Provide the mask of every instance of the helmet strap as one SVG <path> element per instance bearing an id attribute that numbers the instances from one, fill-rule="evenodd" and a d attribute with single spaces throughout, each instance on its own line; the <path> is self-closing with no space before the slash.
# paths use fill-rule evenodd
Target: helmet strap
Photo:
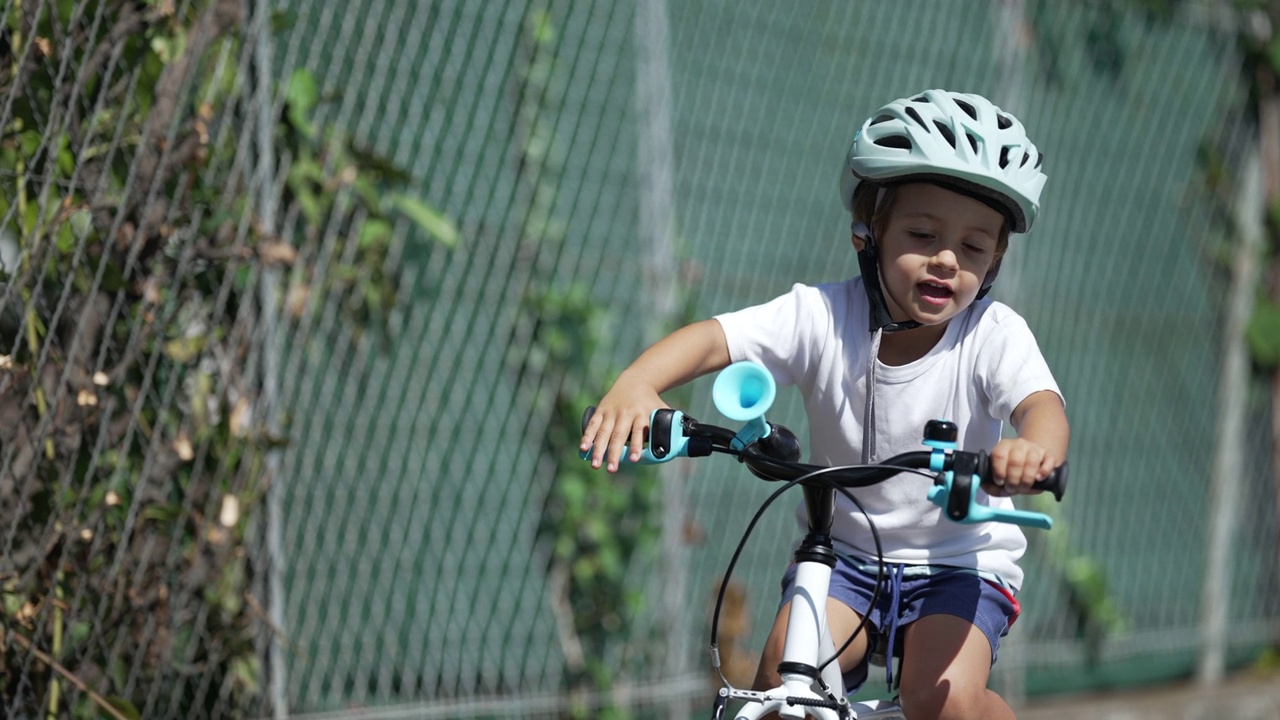
<path id="1" fill-rule="evenodd" d="M 994 261 L 991 267 L 986 274 L 983 284 L 974 301 L 980 300 L 987 296 L 993 286 L 1003 258 L 1001 258 Z"/>
<path id="2" fill-rule="evenodd" d="M 861 273 L 869 302 L 870 312 L 869 332 L 875 333 L 880 330 L 887 332 L 894 332 L 921 327 L 921 323 L 911 320 L 896 323 L 891 317 L 884 295 L 880 279 L 878 249 L 870 228 L 857 222 L 852 229 L 864 239 L 863 247 L 857 253 Z"/>

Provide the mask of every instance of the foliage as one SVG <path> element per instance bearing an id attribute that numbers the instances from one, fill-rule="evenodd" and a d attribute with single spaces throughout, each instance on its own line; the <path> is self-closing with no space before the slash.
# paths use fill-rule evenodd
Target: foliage
<path id="1" fill-rule="evenodd" d="M 302 318 L 310 297 L 336 293 L 353 322 L 376 327 L 395 294 L 397 279 L 385 266 L 394 224 L 405 219 L 446 245 L 458 241 L 450 223 L 427 205 L 397 190 L 408 178 L 311 118 L 319 96 L 309 75 L 297 74 L 285 89 L 284 112 L 270 119 L 287 174 L 281 201 L 287 225 L 306 241 L 330 240 L 343 264 L 337 273 L 322 274 L 263 218 L 250 179 L 259 107 L 252 105 L 241 0 L 200 0 L 193 3 L 60 0 L 8 4 L 0 53 L 0 95 L 14 99 L 0 127 L 0 239 L 17 259 L 0 278 L 0 498 L 0 701 L 6 714 L 84 717 L 192 717 L 248 711 L 262 694 L 263 596 L 255 588 L 260 569 L 252 548 L 267 456 L 285 439 L 271 435 L 263 393 L 261 324 L 280 300 L 263 292 L 261 278 L 289 271 L 289 317 Z"/>
<path id="2" fill-rule="evenodd" d="M 1248 326 L 1246 335 L 1255 364 L 1262 368 L 1273 370 L 1280 368 L 1280 305 L 1263 296 L 1258 298 Z"/>
<path id="3" fill-rule="evenodd" d="M 1129 619 L 1121 609 L 1110 585 L 1105 564 L 1096 557 L 1073 550 L 1075 540 L 1056 503 L 1051 501 L 1046 493 L 1028 498 L 1036 510 L 1055 517 L 1054 532 L 1037 534 L 1034 547 L 1045 555 L 1050 566 L 1061 569 L 1060 584 L 1077 637 L 1083 641 L 1089 663 L 1096 666 L 1101 660 L 1103 647 L 1108 639 L 1123 635 L 1130 627 Z"/>
<path id="4" fill-rule="evenodd" d="M 601 341 L 604 314 L 580 283 L 561 288 L 548 271 L 539 272 L 534 260 L 535 273 L 524 295 L 518 332 L 517 383 L 523 388 L 537 388 L 532 404 L 547 420 L 541 451 L 550 482 L 538 529 L 539 540 L 551 549 L 548 572 L 568 688 L 580 699 L 585 692 L 607 693 L 625 670 L 618 653 L 635 639 L 634 623 L 644 598 L 627 573 L 637 559 L 656 548 L 659 529 L 660 495 L 653 470 L 633 470 L 617 477 L 593 470 L 577 456 L 583 410 L 598 399 L 593 393 L 604 386 L 603 378 L 590 372 Z M 516 121 L 523 133 L 520 176 L 528 200 L 520 240 L 527 256 L 554 255 L 563 240 L 563 230 L 553 213 L 560 168 L 553 118 L 559 106 L 561 76 L 553 56 L 559 33 L 548 10 L 536 6 L 527 11 L 521 42 L 523 59 L 517 91 Z M 573 718 L 627 718 L 625 707 L 591 707 L 584 701 L 569 712 Z"/>
<path id="5" fill-rule="evenodd" d="M 532 342 L 524 359 L 521 375 L 539 377 L 541 385 L 554 388 L 542 452 L 552 460 L 551 481 L 538 529 L 539 538 L 551 548 L 549 573 L 562 612 L 560 632 L 567 659 L 566 680 L 571 688 L 606 690 L 616 681 L 616 651 L 635 638 L 632 623 L 641 609 L 643 596 L 628 572 L 636 559 L 657 547 L 661 495 L 654 470 L 634 468 L 616 476 L 593 469 L 576 454 L 583 410 L 598 399 L 591 393 L 604 384 L 586 371 L 598 347 L 603 314 L 580 284 L 563 291 L 532 291 L 526 306 L 529 316 L 536 318 Z M 625 717 L 621 708 L 585 709 L 576 710 L 573 717 Z"/>

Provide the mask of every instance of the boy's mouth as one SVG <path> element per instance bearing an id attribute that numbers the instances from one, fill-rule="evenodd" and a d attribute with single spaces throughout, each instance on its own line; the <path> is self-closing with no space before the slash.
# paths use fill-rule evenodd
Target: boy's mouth
<path id="1" fill-rule="evenodd" d="M 917 284 L 918 291 L 924 300 L 929 303 L 941 305 L 949 301 L 955 295 L 954 291 L 948 286 L 943 284 L 930 281 L 925 281 Z"/>

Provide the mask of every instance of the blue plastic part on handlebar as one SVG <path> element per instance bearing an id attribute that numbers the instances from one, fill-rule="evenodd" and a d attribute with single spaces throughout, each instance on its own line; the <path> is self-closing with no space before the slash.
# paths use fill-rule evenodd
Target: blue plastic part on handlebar
<path id="1" fill-rule="evenodd" d="M 683 434 L 683 415 L 682 411 L 674 410 L 671 420 L 670 446 L 662 456 L 655 455 L 651 445 L 646 445 L 642 450 L 640 459 L 636 461 L 630 460 L 630 453 L 625 453 L 620 459 L 620 464 L 658 464 L 667 462 L 677 457 L 686 457 L 688 453 L 688 447 L 689 439 Z M 591 450 L 579 451 L 579 459 L 588 460 L 591 455 Z M 650 417 L 650 428 L 655 425 L 655 416 L 664 410 L 655 410 Z"/>
<path id="2" fill-rule="evenodd" d="M 966 523 L 1001 522 L 1048 530 L 1053 527 L 1052 517 L 1039 512 L 994 508 L 979 502 L 977 496 L 980 478 L 974 475 L 970 484 L 970 493 L 967 516 L 959 522 Z M 929 500 L 945 510 L 953 488 L 954 472 L 946 472 L 944 483 L 930 488 L 928 496 Z"/>
<path id="3" fill-rule="evenodd" d="M 762 415 L 744 425 L 731 441 L 730 446 L 736 450 L 742 450 L 752 443 L 769 436 L 770 432 L 770 427 Z"/>
<path id="4" fill-rule="evenodd" d="M 969 491 L 968 505 L 964 518 L 957 521 L 964 523 L 1001 522 L 1048 530 L 1052 528 L 1052 518 L 1045 514 L 1031 511 L 1013 510 L 991 507 L 978 501 L 977 495 L 981 478 L 975 474 L 967 484 Z M 941 482 L 929 489 L 928 499 L 946 511 L 949 507 L 952 491 L 963 492 L 955 487 L 955 476 L 953 471 L 946 471 Z M 944 440 L 938 440 L 926 438 L 922 442 L 933 449 L 930 460 L 930 469 L 935 472 L 942 473 L 948 454 L 957 449 L 957 443 Z"/>
<path id="5" fill-rule="evenodd" d="M 763 415 L 771 406 L 776 396 L 776 383 L 768 370 L 758 363 L 750 361 L 739 361 L 728 366 L 717 375 L 712 391 L 713 401 L 720 413 L 726 417 L 745 424 L 730 443 L 733 449 L 740 450 L 770 434 L 770 427 Z"/>

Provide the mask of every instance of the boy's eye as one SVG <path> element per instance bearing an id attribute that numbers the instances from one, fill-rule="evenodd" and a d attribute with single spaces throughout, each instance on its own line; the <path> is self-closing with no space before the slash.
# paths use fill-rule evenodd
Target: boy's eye
<path id="1" fill-rule="evenodd" d="M 976 254 L 981 254 L 986 251 L 986 247 L 978 244 L 970 243 L 965 243 L 964 248 L 969 251 Z"/>

